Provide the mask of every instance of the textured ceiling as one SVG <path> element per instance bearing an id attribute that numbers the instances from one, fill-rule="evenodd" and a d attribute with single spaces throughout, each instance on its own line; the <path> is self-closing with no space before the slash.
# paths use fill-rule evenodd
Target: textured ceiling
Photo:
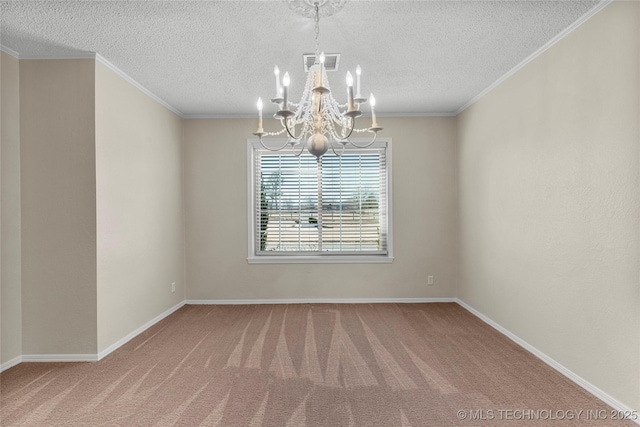
<path id="1" fill-rule="evenodd" d="M 301 55 L 314 52 L 314 20 L 296 15 L 281 1 L 0 1 L 0 44 L 20 54 L 19 58 L 40 57 L 73 57 L 96 52 L 184 115 L 239 116 L 254 115 L 256 97 L 270 98 L 275 90 L 273 64 L 291 73 L 293 101 L 301 93 L 305 78 Z M 320 48 L 326 52 L 342 54 L 339 71 L 329 75 L 336 98 L 344 102 L 346 70 L 362 65 L 362 93 L 374 92 L 378 101 L 377 110 L 382 114 L 432 114 L 453 113 L 597 5 L 599 1 L 353 1 L 335 15 L 320 20 Z"/>

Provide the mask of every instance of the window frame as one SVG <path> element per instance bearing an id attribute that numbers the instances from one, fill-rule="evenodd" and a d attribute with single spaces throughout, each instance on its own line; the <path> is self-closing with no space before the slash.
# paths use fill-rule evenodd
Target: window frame
<path id="1" fill-rule="evenodd" d="M 257 155 L 255 156 L 256 150 L 263 149 L 258 138 L 247 138 L 247 203 L 248 225 L 248 255 L 247 260 L 249 264 L 346 264 L 369 263 L 393 263 L 393 212 L 392 189 L 392 138 L 378 138 L 374 145 L 379 147 L 386 147 L 385 157 L 386 155 L 387 237 L 387 254 L 338 254 L 329 252 L 313 254 L 303 254 L 297 253 L 290 255 L 281 254 L 273 255 L 257 254 L 256 247 L 256 220 L 255 216 L 256 210 L 256 181 L 255 176 Z M 263 143 L 269 147 L 281 147 L 287 140 L 282 138 L 263 139 Z M 370 139 L 351 138 L 355 143 L 361 145 L 366 144 Z M 306 151 L 301 155 L 310 156 Z"/>

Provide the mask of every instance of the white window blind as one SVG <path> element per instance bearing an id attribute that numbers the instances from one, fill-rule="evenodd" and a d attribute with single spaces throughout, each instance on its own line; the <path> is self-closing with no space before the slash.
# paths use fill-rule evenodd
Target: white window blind
<path id="1" fill-rule="evenodd" d="M 327 153 L 318 162 L 314 156 L 306 154 L 296 157 L 290 152 L 272 152 L 258 146 L 253 148 L 254 210 L 253 215 L 254 225 L 255 255 L 388 255 L 388 187 L 386 142 L 367 149 L 348 150 L 340 157 Z"/>

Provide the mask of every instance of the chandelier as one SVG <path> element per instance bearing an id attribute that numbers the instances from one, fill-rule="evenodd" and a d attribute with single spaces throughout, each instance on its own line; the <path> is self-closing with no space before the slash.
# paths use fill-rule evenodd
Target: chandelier
<path id="1" fill-rule="evenodd" d="M 280 82 L 280 71 L 276 64 L 274 71 L 276 82 L 276 96 L 270 100 L 279 107 L 274 117 L 280 121 L 281 129 L 275 132 L 265 132 L 263 128 L 263 103 L 260 97 L 257 102 L 259 120 L 257 129 L 254 133 L 264 148 L 271 151 L 280 151 L 290 146 L 295 156 L 300 156 L 306 147 L 307 151 L 318 159 L 330 149 L 337 157 L 343 154 L 348 144 L 358 148 L 367 148 L 375 142 L 378 132 L 382 129 L 376 121 L 374 96 L 371 94 L 368 100 L 361 95 L 360 88 L 361 67 L 356 67 L 356 92 L 354 96 L 353 75 L 348 71 L 346 75 L 347 91 L 347 102 L 341 105 L 332 95 L 324 64 L 325 60 L 324 52 L 319 52 L 319 16 L 330 16 L 342 7 L 347 0 L 309 0 L 288 0 L 289 7 L 296 13 L 315 19 L 315 62 L 309 69 L 305 86 L 299 103 L 291 102 L 289 98 L 290 77 L 287 71 Z M 355 128 L 356 118 L 362 115 L 360 107 L 368 101 L 372 118 L 371 126 L 367 128 Z M 266 145 L 262 137 L 286 135 L 287 140 L 282 146 L 274 148 Z M 372 140 L 361 146 L 349 140 L 353 133 L 373 133 Z"/>

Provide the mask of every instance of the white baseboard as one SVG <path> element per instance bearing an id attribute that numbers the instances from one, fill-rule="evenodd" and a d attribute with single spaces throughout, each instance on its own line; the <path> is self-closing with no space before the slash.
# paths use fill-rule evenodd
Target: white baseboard
<path id="1" fill-rule="evenodd" d="M 6 370 L 23 362 L 93 362 L 98 361 L 117 349 L 147 329 L 184 306 L 185 302 L 182 301 L 133 331 L 124 337 L 97 354 L 46 354 L 24 355 L 15 358 L 0 365 L 0 372 Z"/>
<path id="2" fill-rule="evenodd" d="M 353 304 L 376 303 L 428 303 L 451 302 L 456 302 L 456 299 L 451 297 L 441 297 L 439 298 L 336 298 L 282 299 L 208 299 L 202 300 L 196 299 L 190 300 L 186 300 L 184 304 L 195 305 L 243 305 L 266 304 Z"/>
<path id="3" fill-rule="evenodd" d="M 448 297 L 438 298 L 341 298 L 295 299 L 218 299 L 196 300 L 184 300 L 162 313 L 97 354 L 56 354 L 22 355 L 0 365 L 0 373 L 22 362 L 94 362 L 102 359 L 147 329 L 176 311 L 186 304 L 197 305 L 243 305 L 266 304 L 302 304 L 306 303 L 351 304 L 376 303 L 423 303 L 456 302 L 456 298 Z"/>
<path id="4" fill-rule="evenodd" d="M 23 361 L 22 356 L 18 356 L 2 364 L 0 364 L 0 372 L 2 372 L 12 367 L 17 365 Z"/>
<path id="5" fill-rule="evenodd" d="M 94 362 L 98 360 L 98 359 L 96 354 L 36 354 L 32 355 L 22 355 L 22 362 Z"/>
<path id="6" fill-rule="evenodd" d="M 98 354 L 67 354 L 25 355 L 19 356 L 0 365 L 0 373 L 22 362 L 87 362 L 98 361 L 117 349 L 147 329 L 187 304 L 192 305 L 242 305 L 265 304 L 301 304 L 310 303 L 325 304 L 404 303 L 430 303 L 455 302 L 535 356 L 554 369 L 584 389 L 616 410 L 634 413 L 633 409 L 620 402 L 586 380 L 565 367 L 547 355 L 458 298 L 443 297 L 439 298 L 337 298 L 297 299 L 225 299 L 185 300 L 157 316 L 107 348 Z M 640 425 L 640 419 L 634 421 Z"/>
<path id="7" fill-rule="evenodd" d="M 173 313 L 185 305 L 185 301 L 182 301 L 149 321 L 114 343 L 97 354 L 97 360 L 100 360 L 120 347 L 144 331 L 165 318 Z"/>
<path id="8" fill-rule="evenodd" d="M 557 371 L 584 389 L 616 410 L 626 413 L 633 413 L 637 411 L 625 405 L 609 395 L 605 392 L 565 367 L 544 353 L 517 336 L 488 317 L 475 309 L 460 299 L 456 298 L 455 302 L 480 319 L 501 333 Z M 633 421 L 640 425 L 640 418 Z"/>
<path id="9" fill-rule="evenodd" d="M 30 355 L 22 355 L 0 365 L 0 373 L 19 364 L 25 362 L 44 362 L 94 362 L 99 360 L 96 354 L 38 354 Z"/>

